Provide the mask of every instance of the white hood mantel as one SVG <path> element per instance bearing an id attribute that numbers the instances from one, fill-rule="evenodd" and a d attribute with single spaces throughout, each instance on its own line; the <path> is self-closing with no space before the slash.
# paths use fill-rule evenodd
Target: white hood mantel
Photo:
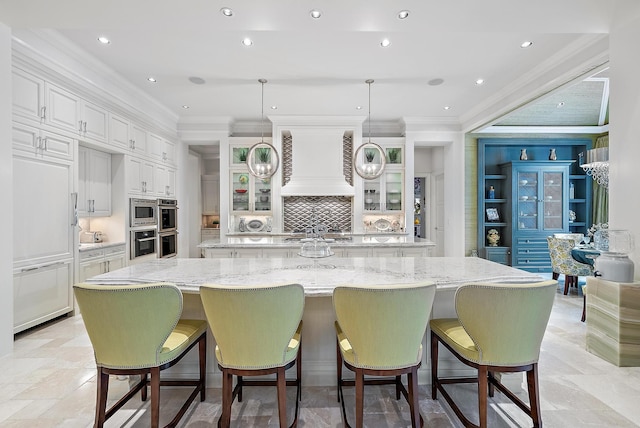
<path id="1" fill-rule="evenodd" d="M 354 145 L 361 140 L 363 117 L 303 117 L 297 116 L 286 119 L 281 117 L 269 118 L 275 122 L 274 134 L 282 140 L 283 136 L 291 134 L 291 175 L 288 183 L 284 184 L 281 189 L 281 196 L 355 196 L 354 187 L 346 181 L 344 171 L 343 141 L 345 134 L 352 134 Z"/>

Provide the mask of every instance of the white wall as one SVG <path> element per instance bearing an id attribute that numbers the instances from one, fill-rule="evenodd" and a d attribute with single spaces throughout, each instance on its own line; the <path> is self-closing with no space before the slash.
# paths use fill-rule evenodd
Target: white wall
<path id="1" fill-rule="evenodd" d="M 640 39 L 640 16 L 630 17 L 619 17 L 618 24 L 610 33 L 610 53 L 611 75 L 610 98 L 610 172 L 609 211 L 610 227 L 614 229 L 627 229 L 633 232 L 636 242 L 636 250 L 632 256 L 635 266 L 635 279 L 640 280 L 640 195 L 637 189 L 640 178 L 640 171 L 638 167 L 640 156 L 640 58 L 637 54 L 637 44 Z M 620 23 L 623 18 L 625 23 Z"/>
<path id="2" fill-rule="evenodd" d="M 13 180 L 11 132 L 12 103 L 11 44 L 11 29 L 0 22 L 0 181 L 3 185 L 3 196 L 6 201 L 13 201 Z M 3 288 L 0 303 L 0 356 L 10 353 L 13 348 L 13 277 L 12 273 L 13 253 L 13 238 L 12 227 L 5 227 L 3 234 L 4 245 L 0 245 L 0 282 Z M 9 202 L 8 209 L 0 210 L 0 224 L 6 225 L 13 225 L 13 203 Z"/>

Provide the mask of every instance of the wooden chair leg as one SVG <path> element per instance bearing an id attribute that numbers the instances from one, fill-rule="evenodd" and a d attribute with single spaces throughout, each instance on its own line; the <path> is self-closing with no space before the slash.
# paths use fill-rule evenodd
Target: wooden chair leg
<path id="1" fill-rule="evenodd" d="M 416 428 L 420 427 L 419 399 L 418 392 L 418 378 L 417 367 L 414 367 L 410 373 L 408 373 L 408 391 L 410 408 L 411 414 L 411 418 L 412 428 Z"/>
<path id="2" fill-rule="evenodd" d="M 487 396 L 488 392 L 488 373 L 487 366 L 482 365 L 478 367 L 478 393 L 479 427 L 482 428 L 487 428 L 487 404 L 488 400 Z"/>
<path id="3" fill-rule="evenodd" d="M 552 278 L 553 280 L 557 280 L 559 278 L 559 274 L 555 272 L 552 272 Z"/>
<path id="4" fill-rule="evenodd" d="M 433 400 L 437 399 L 437 379 L 438 357 L 438 341 L 435 334 L 431 331 L 431 356 L 430 354 L 431 362 L 431 387 L 432 385 L 431 397 Z"/>
<path id="5" fill-rule="evenodd" d="M 230 424 L 231 412 L 231 408 L 233 396 L 233 375 L 227 370 L 223 368 L 222 379 L 222 410 L 219 425 L 222 428 L 229 428 Z"/>
<path id="6" fill-rule="evenodd" d="M 495 376 L 494 372 L 489 371 L 488 374 L 489 379 L 488 384 L 488 396 L 490 397 L 494 397 L 495 388 L 493 383 L 490 381 L 495 378 Z"/>
<path id="7" fill-rule="evenodd" d="M 337 399 L 339 403 L 340 401 L 340 390 L 342 382 L 342 368 L 343 364 L 342 357 L 339 347 L 339 343 L 340 342 L 336 341 L 336 350 L 337 354 L 336 358 L 337 364 Z"/>
<path id="8" fill-rule="evenodd" d="M 151 383 L 151 428 L 159 428 L 160 400 L 160 371 L 159 367 L 154 367 L 150 369 Z"/>
<path id="9" fill-rule="evenodd" d="M 201 384 L 200 399 L 201 403 L 205 401 L 206 387 L 206 344 L 207 346 L 206 337 L 206 333 L 201 341 L 199 341 L 199 381 Z"/>
<path id="10" fill-rule="evenodd" d="M 301 402 L 301 394 L 302 390 L 301 386 L 302 372 L 302 362 L 301 364 L 302 356 L 302 345 L 301 343 L 299 344 L 298 353 L 296 359 L 296 373 L 297 389 L 298 391 L 297 396 L 297 400 Z"/>
<path id="11" fill-rule="evenodd" d="M 243 377 L 241 376 L 237 376 L 238 393 L 237 398 L 238 396 L 238 402 L 242 402 L 243 396 Z"/>
<path id="12" fill-rule="evenodd" d="M 564 293 L 562 294 L 567 295 L 568 293 L 568 292 L 570 284 L 570 275 L 565 275 L 565 280 Z"/>
<path id="13" fill-rule="evenodd" d="M 364 375 L 362 369 L 357 369 L 355 373 L 355 381 L 356 403 L 356 428 L 363 428 L 364 410 Z"/>
<path id="14" fill-rule="evenodd" d="M 148 396 L 147 391 L 147 386 L 146 382 L 148 379 L 148 374 L 144 374 L 139 376 L 141 381 L 145 381 L 145 385 L 142 387 L 141 392 L 141 401 L 145 402 L 146 401 Z"/>
<path id="15" fill-rule="evenodd" d="M 108 391 L 109 375 L 103 372 L 102 368 L 98 367 L 97 380 L 96 408 L 95 419 L 95 428 L 102 428 L 105 422 L 106 407 Z"/>
<path id="16" fill-rule="evenodd" d="M 286 384 L 285 371 L 284 367 L 277 368 L 277 398 L 278 402 L 279 422 L 280 428 L 288 428 L 287 422 L 286 399 Z"/>
<path id="17" fill-rule="evenodd" d="M 401 397 L 401 376 L 399 375 L 395 377 L 395 384 L 396 396 L 396 400 L 399 400 Z"/>
<path id="18" fill-rule="evenodd" d="M 536 362 L 531 370 L 527 371 L 527 381 L 529 398 L 531 410 L 531 415 L 533 422 L 533 427 L 537 428 L 541 427 L 541 423 L 540 418 L 541 413 L 539 397 L 539 392 L 537 363 Z"/>

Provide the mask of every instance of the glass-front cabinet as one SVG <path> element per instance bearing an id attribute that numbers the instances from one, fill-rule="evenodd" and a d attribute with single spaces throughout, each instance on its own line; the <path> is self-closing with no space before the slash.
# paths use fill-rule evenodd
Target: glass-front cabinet
<path id="1" fill-rule="evenodd" d="M 231 193 L 230 191 L 231 205 L 231 213 L 271 215 L 272 207 L 272 196 L 271 179 L 260 179 L 251 175 L 246 164 L 246 160 L 251 146 L 250 144 L 232 144 L 230 147 L 230 160 L 229 164 L 230 172 L 230 179 Z"/>
<path id="2" fill-rule="evenodd" d="M 567 200 L 565 193 L 567 177 L 566 170 L 560 171 L 554 170 L 542 171 L 520 170 L 516 172 L 517 197 L 515 201 L 517 217 L 517 230 L 556 231 L 567 228 L 564 223 L 568 221 L 568 216 L 564 214 L 566 210 Z"/>
<path id="3" fill-rule="evenodd" d="M 511 266 L 535 272 L 549 271 L 550 260 L 546 238 L 556 233 L 569 232 L 569 171 L 573 161 L 514 161 L 502 165 L 502 170 L 506 179 L 506 193 L 512 200 L 506 204 L 508 222 L 505 229 L 511 232 Z"/>
<path id="4" fill-rule="evenodd" d="M 377 213 L 386 212 L 398 213 L 404 210 L 404 177 L 403 170 L 404 160 L 403 155 L 404 151 L 402 146 L 382 146 L 384 152 L 386 156 L 386 161 L 385 172 L 378 178 L 371 180 L 364 180 L 363 195 L 364 211 Z"/>
<path id="5" fill-rule="evenodd" d="M 247 171 L 231 171 L 232 199 L 232 212 L 254 212 L 265 213 L 271 211 L 271 183 L 270 179 L 258 179 L 252 176 Z"/>

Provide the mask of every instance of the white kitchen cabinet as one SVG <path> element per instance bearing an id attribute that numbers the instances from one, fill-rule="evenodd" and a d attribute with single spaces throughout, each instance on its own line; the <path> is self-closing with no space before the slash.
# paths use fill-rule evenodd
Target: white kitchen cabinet
<path id="1" fill-rule="evenodd" d="M 125 266 L 125 245 L 111 246 L 113 247 L 102 248 L 80 252 L 79 275 L 79 282 L 83 282 L 88 278 L 115 270 L 119 269 Z"/>
<path id="2" fill-rule="evenodd" d="M 259 258 L 263 257 L 263 250 L 259 248 L 236 248 L 232 249 L 228 248 L 208 248 L 204 250 L 205 258 Z"/>
<path id="3" fill-rule="evenodd" d="M 73 160 L 74 139 L 68 137 L 46 131 L 41 130 L 35 127 L 16 122 L 14 121 L 12 131 L 12 148 L 43 157 L 53 157 L 66 160 Z"/>
<path id="4" fill-rule="evenodd" d="M 14 269 L 13 281 L 14 293 L 14 334 L 69 312 L 73 311 L 73 295 L 71 285 L 73 281 L 73 259 L 66 260 L 40 266 L 26 267 L 19 269 Z"/>
<path id="5" fill-rule="evenodd" d="M 12 80 L 12 86 L 13 112 L 14 116 L 18 115 L 28 119 L 31 119 L 39 123 L 43 122 L 45 117 L 46 111 L 44 99 L 44 80 L 20 69 L 13 68 Z"/>
<path id="6" fill-rule="evenodd" d="M 49 83 L 45 81 L 45 123 L 77 134 L 82 138 L 103 142 L 107 142 L 108 114 L 106 110 L 88 101 L 86 101 L 74 94 L 66 90 Z"/>
<path id="7" fill-rule="evenodd" d="M 45 81 L 45 94 L 46 110 L 45 123 L 77 134 L 81 132 L 80 107 L 81 99 L 74 94 Z"/>
<path id="8" fill-rule="evenodd" d="M 131 150 L 135 154 L 143 155 L 147 153 L 148 139 L 148 135 L 147 131 L 143 128 L 135 124 L 131 124 L 130 133 L 131 138 L 130 145 Z"/>
<path id="9" fill-rule="evenodd" d="M 175 196 L 176 174 L 175 169 L 164 165 L 154 165 L 155 173 L 155 181 L 156 185 L 155 190 L 155 194 L 159 196 Z"/>
<path id="10" fill-rule="evenodd" d="M 272 208 L 271 179 L 258 179 L 250 174 L 245 170 L 237 170 L 231 172 L 231 210 L 233 214 L 249 214 L 270 215 Z"/>
<path id="11" fill-rule="evenodd" d="M 215 175 L 203 175 L 201 180 L 202 200 L 202 213 L 208 215 L 216 215 L 220 213 L 220 190 L 219 177 Z"/>
<path id="12" fill-rule="evenodd" d="M 116 146 L 126 150 L 131 150 L 131 143 L 132 139 L 130 136 L 130 131 L 131 125 L 128 120 L 117 115 L 109 113 L 109 144 L 112 146 Z"/>
<path id="13" fill-rule="evenodd" d="M 78 151 L 79 155 L 79 174 L 78 211 L 80 216 L 86 216 L 107 217 L 111 215 L 111 154 L 83 147 L 80 147 Z"/>
<path id="14" fill-rule="evenodd" d="M 141 159 L 129 156 L 128 157 L 126 165 L 127 187 L 128 193 L 140 195 L 154 195 L 154 173 L 155 165 L 151 162 Z"/>
<path id="15" fill-rule="evenodd" d="M 391 144 L 380 144 L 386 156 L 386 163 L 385 170 L 381 176 L 375 179 L 369 180 L 363 180 L 363 194 L 362 199 L 364 214 L 377 213 L 396 213 L 404 211 L 404 148 L 402 144 Z M 366 151 L 361 156 L 367 156 Z"/>
<path id="16" fill-rule="evenodd" d="M 207 228 L 203 228 L 202 230 L 201 228 L 201 242 L 212 239 L 219 239 L 220 237 L 220 229 Z"/>
<path id="17" fill-rule="evenodd" d="M 159 136 L 149 132 L 148 137 L 148 142 L 149 146 L 147 151 L 153 161 L 162 163 L 171 164 L 171 165 L 175 164 L 175 144 Z"/>

